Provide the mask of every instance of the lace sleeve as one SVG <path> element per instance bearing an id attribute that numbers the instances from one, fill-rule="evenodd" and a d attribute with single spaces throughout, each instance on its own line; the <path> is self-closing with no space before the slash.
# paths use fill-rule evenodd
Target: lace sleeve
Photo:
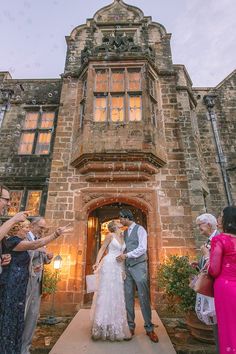
<path id="1" fill-rule="evenodd" d="M 211 242 L 210 260 L 209 265 L 208 272 L 211 276 L 215 278 L 218 277 L 221 271 L 222 266 L 223 250 L 224 250 L 223 245 L 219 237 L 214 237 Z"/>

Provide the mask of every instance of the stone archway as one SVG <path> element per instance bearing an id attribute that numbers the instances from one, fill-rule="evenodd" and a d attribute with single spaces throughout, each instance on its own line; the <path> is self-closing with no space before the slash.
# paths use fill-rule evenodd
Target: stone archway
<path id="1" fill-rule="evenodd" d="M 92 266 L 96 260 L 97 254 L 101 246 L 103 239 L 105 235 L 108 230 L 103 228 L 107 223 L 112 220 L 119 219 L 119 210 L 125 208 L 131 210 L 135 218 L 135 222 L 147 228 L 146 214 L 140 210 L 140 209 L 129 204 L 125 204 L 120 202 L 118 203 L 106 204 L 101 206 L 90 212 L 88 216 L 87 237 L 86 261 L 85 270 L 85 276 L 92 273 Z M 84 299 L 84 304 L 91 302 L 92 298 L 91 294 L 85 294 Z"/>
<path id="2" fill-rule="evenodd" d="M 83 236 L 83 259 L 82 284 L 83 289 L 85 289 L 86 261 L 88 242 L 88 230 L 87 228 L 89 215 L 95 210 L 104 206 L 118 203 L 128 205 L 141 211 L 146 216 L 146 225 L 148 232 L 149 273 L 150 277 L 151 297 L 152 303 L 156 302 L 157 289 L 156 278 L 156 273 L 161 245 L 161 232 L 159 224 L 159 215 L 157 214 L 156 195 L 155 191 L 151 190 L 147 190 L 143 194 L 143 190 L 132 192 L 127 192 L 127 190 L 116 192 L 111 188 L 111 190 L 107 189 L 104 194 L 104 190 L 94 188 L 93 190 L 81 191 L 80 195 L 78 196 L 75 204 L 78 217 L 77 218 L 80 232 Z"/>

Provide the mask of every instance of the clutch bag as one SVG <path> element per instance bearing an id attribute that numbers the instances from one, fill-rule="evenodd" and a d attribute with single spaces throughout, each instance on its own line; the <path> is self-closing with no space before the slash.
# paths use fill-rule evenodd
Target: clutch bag
<path id="1" fill-rule="evenodd" d="M 97 276 L 96 274 L 92 274 L 90 275 L 86 275 L 86 289 L 87 293 L 91 293 L 97 291 Z"/>

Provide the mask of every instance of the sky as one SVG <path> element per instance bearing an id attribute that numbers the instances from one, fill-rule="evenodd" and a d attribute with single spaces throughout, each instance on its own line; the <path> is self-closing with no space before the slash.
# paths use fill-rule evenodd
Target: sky
<path id="1" fill-rule="evenodd" d="M 39 78 L 58 78 L 64 70 L 66 51 L 65 36 L 70 35 L 72 29 L 81 24 L 85 23 L 87 18 L 92 18 L 95 12 L 100 8 L 111 3 L 111 0 L 0 0 L 0 71 L 9 71 L 14 79 Z M 219 83 L 236 68 L 236 0 L 130 0 L 126 3 L 140 7 L 146 16 L 152 16 L 153 21 L 158 22 L 165 26 L 168 33 L 172 33 L 171 46 L 173 63 L 185 65 L 195 87 L 215 86 Z"/>

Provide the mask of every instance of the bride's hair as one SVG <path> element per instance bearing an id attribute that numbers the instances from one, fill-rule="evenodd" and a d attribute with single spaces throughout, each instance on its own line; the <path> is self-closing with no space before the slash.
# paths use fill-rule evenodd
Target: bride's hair
<path id="1" fill-rule="evenodd" d="M 117 226 L 115 221 L 113 219 L 110 223 L 109 221 L 108 227 L 107 225 L 109 231 L 111 232 L 115 232 L 116 230 L 116 226 Z"/>

